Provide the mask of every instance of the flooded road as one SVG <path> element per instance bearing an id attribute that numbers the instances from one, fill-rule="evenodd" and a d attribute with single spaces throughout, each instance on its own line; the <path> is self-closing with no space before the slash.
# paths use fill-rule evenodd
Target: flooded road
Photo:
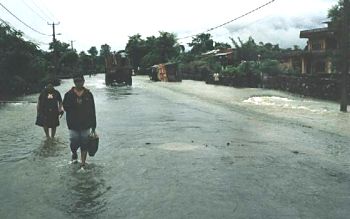
<path id="1" fill-rule="evenodd" d="M 10 103 L 0 104 L 0 196 L 0 218 L 291 218 L 348 218 L 350 201 L 350 114 L 339 113 L 339 105 L 335 103 L 304 98 L 277 91 L 257 89 L 239 89 L 210 85 L 200 82 L 186 80 L 181 83 L 155 83 L 142 76 L 133 77 L 133 87 L 105 87 L 103 74 L 86 79 L 86 85 L 95 96 L 97 115 L 97 131 L 100 136 L 100 148 L 94 158 L 88 157 L 86 172 L 79 172 L 79 165 L 69 164 L 70 154 L 67 128 L 65 118 L 61 118 L 56 140 L 46 141 L 42 129 L 34 125 L 36 114 L 36 103 L 38 95 L 27 96 Z M 62 95 L 73 85 L 71 80 L 65 80 L 58 89 Z"/>

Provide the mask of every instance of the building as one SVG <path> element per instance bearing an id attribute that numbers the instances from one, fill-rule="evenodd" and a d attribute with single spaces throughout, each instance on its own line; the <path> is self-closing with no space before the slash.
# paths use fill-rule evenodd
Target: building
<path id="1" fill-rule="evenodd" d="M 336 38 L 334 31 L 330 28 L 329 22 L 327 27 L 300 31 L 300 38 L 304 38 L 308 39 L 306 47 L 303 51 L 292 51 L 283 55 L 282 59 L 283 65 L 288 68 L 291 68 L 298 71 L 303 74 L 327 74 L 334 73 L 333 62 L 332 58 L 335 54 L 339 48 L 339 44 Z"/>
<path id="2" fill-rule="evenodd" d="M 202 57 L 215 57 L 221 64 L 224 68 L 229 65 L 232 65 L 234 60 L 234 51 L 236 51 L 232 48 L 219 48 L 221 49 L 217 49 L 209 51 L 205 53 L 201 53 Z"/>
<path id="3" fill-rule="evenodd" d="M 301 73 L 308 73 L 312 74 L 319 73 L 332 73 L 332 56 L 333 58 L 335 53 L 339 48 L 339 44 L 337 41 L 334 31 L 330 28 L 328 23 L 328 27 L 301 31 L 300 34 L 300 38 L 308 38 L 307 44 L 306 51 L 304 51 L 301 57 Z"/>

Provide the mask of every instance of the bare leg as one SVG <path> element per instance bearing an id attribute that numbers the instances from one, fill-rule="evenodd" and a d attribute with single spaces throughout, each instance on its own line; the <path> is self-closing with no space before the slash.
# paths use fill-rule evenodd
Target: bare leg
<path id="1" fill-rule="evenodd" d="M 85 166 L 85 162 L 87 157 L 87 151 L 81 151 L 81 166 Z"/>
<path id="2" fill-rule="evenodd" d="M 56 127 L 55 127 L 51 129 L 51 137 L 54 138 L 56 133 Z"/>
<path id="3" fill-rule="evenodd" d="M 47 138 L 50 138 L 49 131 L 48 127 L 46 126 L 42 127 L 44 128 L 44 132 L 45 132 Z"/>

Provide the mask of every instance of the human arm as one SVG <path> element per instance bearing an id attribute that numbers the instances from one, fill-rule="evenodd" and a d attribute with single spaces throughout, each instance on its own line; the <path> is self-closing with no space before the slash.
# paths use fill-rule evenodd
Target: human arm
<path id="1" fill-rule="evenodd" d="M 63 110 L 67 112 L 72 108 L 72 101 L 71 94 L 70 96 L 68 91 L 64 96 L 63 103 L 62 101 Z"/>
<path id="2" fill-rule="evenodd" d="M 94 134 L 96 127 L 96 114 L 95 105 L 94 98 L 91 92 L 91 100 L 90 109 L 91 115 L 90 113 L 91 119 L 91 129 Z"/>
<path id="3" fill-rule="evenodd" d="M 56 90 L 57 94 L 56 94 L 57 96 L 58 110 L 60 117 L 62 117 L 64 113 L 63 107 L 62 98 L 59 92 L 57 91 Z"/>

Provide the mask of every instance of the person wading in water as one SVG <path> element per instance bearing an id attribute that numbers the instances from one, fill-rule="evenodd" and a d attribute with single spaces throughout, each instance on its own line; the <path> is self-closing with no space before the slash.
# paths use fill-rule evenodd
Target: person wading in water
<path id="1" fill-rule="evenodd" d="M 66 118 L 70 136 L 70 146 L 72 154 L 72 163 L 76 163 L 78 158 L 77 151 L 80 147 L 81 155 L 81 168 L 84 169 L 86 161 L 87 156 L 88 144 L 88 138 L 91 128 L 91 133 L 95 133 L 96 125 L 96 118 L 94 98 L 92 94 L 88 89 L 84 87 L 85 78 L 81 75 L 73 78 L 75 87 L 73 87 L 65 94 L 63 102 L 63 107 L 66 112 Z"/>
<path id="2" fill-rule="evenodd" d="M 37 114 L 36 125 L 43 127 L 45 134 L 48 139 L 52 138 L 52 140 L 55 136 L 56 132 L 56 127 L 59 126 L 59 115 L 63 116 L 62 99 L 60 93 L 55 89 L 51 81 L 49 81 L 46 87 L 41 93 L 38 99 L 37 110 Z M 49 130 L 51 127 L 51 137 Z"/>

